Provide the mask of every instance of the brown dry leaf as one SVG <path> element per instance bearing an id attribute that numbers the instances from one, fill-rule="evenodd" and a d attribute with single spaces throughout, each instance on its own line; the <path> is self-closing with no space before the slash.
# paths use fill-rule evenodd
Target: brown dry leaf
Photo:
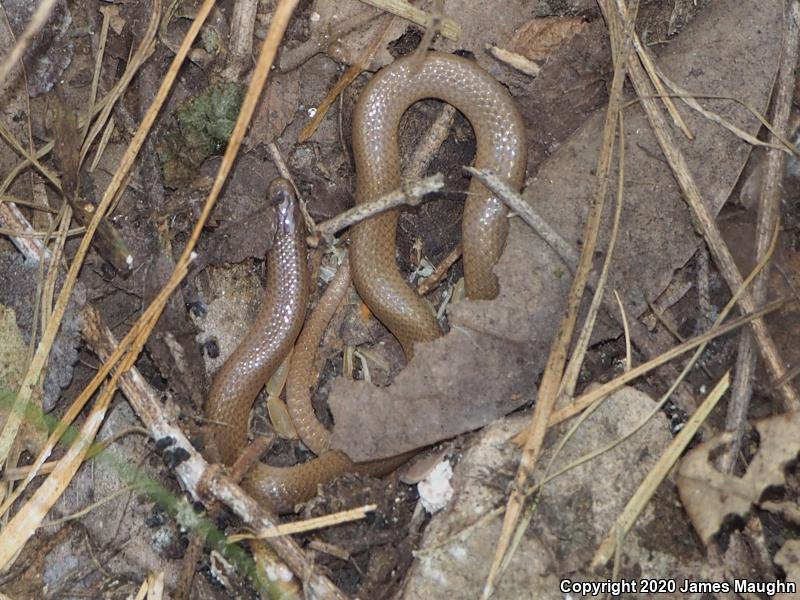
<path id="1" fill-rule="evenodd" d="M 299 105 L 300 87 L 299 70 L 295 70 L 288 73 L 276 73 L 270 77 L 266 89 L 262 95 L 254 116 L 249 135 L 250 146 L 270 143 L 279 137 L 291 122 Z"/>
<path id="2" fill-rule="evenodd" d="M 515 32 L 511 40 L 509 49 L 534 61 L 540 62 L 545 60 L 565 42 L 569 40 L 577 34 L 586 30 L 588 24 L 580 17 L 546 17 L 532 20 L 526 23 Z"/>
<path id="3" fill-rule="evenodd" d="M 505 46 L 519 23 L 525 22 L 531 15 L 530 1 L 518 0 L 503 3 L 502 10 L 495 10 L 487 20 L 486 5 L 472 0 L 444 0 L 442 13 L 446 17 L 454 20 L 462 30 L 457 42 L 439 35 L 434 39 L 433 49 L 448 52 L 466 50 L 472 53 L 479 64 L 501 79 L 506 72 L 506 68 L 500 65 L 485 50 L 487 44 Z M 310 26 L 315 35 L 321 36 L 357 14 L 369 9 L 360 0 L 317 0 L 312 7 L 317 19 L 311 21 Z M 355 64 L 368 42 L 373 39 L 381 23 L 375 20 L 348 33 L 325 50 L 333 59 L 346 64 Z M 393 56 L 388 48 L 409 31 L 420 31 L 419 27 L 401 18 L 395 18 L 384 38 L 388 43 L 373 54 L 368 70 L 376 70 L 393 61 Z M 430 10 L 430 6 L 422 6 L 426 10 Z"/>
<path id="4" fill-rule="evenodd" d="M 309 24 L 312 34 L 322 38 L 330 31 L 334 31 L 353 18 L 364 12 L 380 15 L 381 11 L 374 10 L 358 0 L 316 0 L 313 6 L 313 13 L 316 18 L 311 19 Z M 340 37 L 338 41 L 323 49 L 335 60 L 347 64 L 354 64 L 384 25 L 381 19 L 374 19 Z M 393 58 L 387 48 L 383 47 L 373 54 L 370 65 L 370 70 L 376 70 L 391 62 Z M 393 22 L 389 31 L 385 34 L 384 39 L 393 40 L 402 36 L 411 24 L 397 17 Z"/>
<path id="5" fill-rule="evenodd" d="M 118 35 L 121 35 L 126 23 L 126 19 L 121 14 L 120 6 L 102 6 L 98 9 L 103 15 L 108 17 L 109 21 L 109 25 L 114 32 Z"/>
<path id="6" fill-rule="evenodd" d="M 724 433 L 704 443 L 690 452 L 681 462 L 676 479 L 681 500 L 696 530 L 706 545 L 719 530 L 727 516 L 734 515 L 745 516 L 758 501 L 764 491 L 769 487 L 785 485 L 785 467 L 795 459 L 800 449 L 800 413 L 794 412 L 759 420 L 755 425 L 761 440 L 760 446 L 742 478 L 721 473 L 715 468 L 712 458 L 721 447 L 730 442 L 732 434 Z"/>

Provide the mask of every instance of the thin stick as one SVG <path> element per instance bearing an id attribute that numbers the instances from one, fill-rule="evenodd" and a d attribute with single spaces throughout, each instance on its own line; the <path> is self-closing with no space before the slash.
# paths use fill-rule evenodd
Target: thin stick
<path id="1" fill-rule="evenodd" d="M 505 182 L 497 177 L 492 171 L 466 166 L 464 170 L 476 177 L 488 188 L 496 194 L 546 242 L 567 265 L 571 271 L 575 272 L 579 261 L 579 255 L 568 242 L 543 219 L 524 199 Z"/>
<path id="2" fill-rule="evenodd" d="M 368 7 L 345 20 L 325 28 L 316 29 L 308 40 L 293 49 L 284 48 L 279 59 L 279 69 L 283 72 L 288 72 L 300 66 L 325 49 L 338 42 L 344 36 L 356 29 L 372 21 L 383 13 L 375 11 L 372 7 Z"/>
<path id="3" fill-rule="evenodd" d="M 255 533 L 233 535 L 228 537 L 230 544 L 245 540 L 258 539 L 266 539 L 306 532 L 366 518 L 370 512 L 374 512 L 378 508 L 374 503 L 352 509 L 318 517 L 283 524 L 263 529 Z"/>
<path id="4" fill-rule="evenodd" d="M 12 242 L 19 252 L 28 260 L 40 261 L 40 257 L 49 258 L 50 252 L 41 241 L 42 235 L 35 231 L 19 209 L 12 202 L 0 202 L 0 225 L 6 225 L 6 227 L 0 227 L 0 234 L 9 236 Z"/>
<path id="5" fill-rule="evenodd" d="M 743 279 L 708 207 L 704 201 L 684 155 L 674 142 L 667 123 L 656 100 L 646 97 L 650 92 L 646 75 L 637 61 L 630 61 L 630 76 L 659 144 L 694 215 L 694 221 L 701 231 L 730 290 L 735 291 L 742 287 Z M 778 380 L 785 374 L 784 362 L 762 318 L 751 323 L 758 346 L 773 379 Z M 779 388 L 783 401 L 784 410 L 800 410 L 800 397 L 789 381 Z M 743 312 L 750 313 L 754 312 L 758 304 L 747 290 L 741 297 L 740 301 Z M 621 9 L 623 20 L 629 21 L 626 11 Z"/>
<path id="6" fill-rule="evenodd" d="M 613 144 L 621 102 L 623 85 L 631 47 L 629 34 L 632 26 L 627 26 L 627 36 L 622 36 L 616 56 L 614 74 L 602 137 L 601 152 L 599 157 L 589 213 L 584 230 L 584 244 L 565 310 L 557 332 L 551 344 L 550 352 L 543 376 L 530 428 L 530 434 L 523 449 L 521 460 L 507 505 L 498 545 L 482 595 L 485 600 L 491 595 L 501 573 L 511 556 L 510 548 L 521 519 L 526 498 L 523 492 L 526 488 L 543 446 L 547 425 L 558 394 L 569 347 L 577 318 L 578 309 L 591 270 L 608 182 Z M 634 0 L 634 14 L 638 7 L 638 0 Z M 616 23 L 618 18 L 612 14 L 611 22 Z"/>
<path id="7" fill-rule="evenodd" d="M 408 179 L 415 179 L 423 177 L 433 158 L 448 136 L 457 110 L 449 104 L 444 104 L 442 110 L 426 132 L 414 151 L 403 176 Z"/>
<path id="8" fill-rule="evenodd" d="M 305 142 L 314 134 L 336 99 L 366 68 L 375 52 L 379 49 L 389 28 L 393 22 L 393 17 L 389 15 L 382 15 L 383 26 L 379 28 L 371 42 L 364 49 L 359 56 L 357 61 L 352 64 L 331 88 L 325 98 L 319 103 L 311 120 L 303 127 L 298 136 L 298 142 Z"/>
<path id="9" fill-rule="evenodd" d="M 425 27 L 425 32 L 413 55 L 411 68 L 412 72 L 418 71 L 423 65 L 426 56 L 435 37 L 439 32 L 443 17 L 443 0 L 433 0 L 430 10 L 430 17 L 428 22 Z"/>
<path id="10" fill-rule="evenodd" d="M 723 471 L 733 472 L 745 433 L 746 417 L 752 394 L 753 379 L 756 363 L 751 331 L 743 331 L 740 340 L 734 382 L 725 422 L 725 430 L 734 432 L 730 445 L 721 459 Z M 794 74 L 798 57 L 798 38 L 800 34 L 800 4 L 793 0 L 788 7 L 784 40 L 774 102 L 773 123 L 775 130 L 782 133 L 787 132 L 795 81 Z M 766 166 L 758 212 L 756 232 L 755 258 L 758 262 L 767 254 L 772 233 L 780 222 L 780 193 L 784 170 L 784 151 L 774 148 L 767 151 Z M 769 264 L 754 280 L 752 295 L 754 303 L 761 304 L 766 300 L 769 269 Z M 770 134 L 770 141 L 777 144 L 777 136 Z"/>
<path id="11" fill-rule="evenodd" d="M 240 0 L 233 5 L 229 38 L 227 63 L 222 75 L 223 80 L 239 80 L 252 64 L 254 32 L 258 9 L 259 0 Z"/>
<path id="12" fill-rule="evenodd" d="M 338 232 L 356 223 L 378 214 L 402 205 L 416 206 L 424 201 L 426 194 L 441 190 L 444 186 L 444 176 L 438 173 L 420 180 L 405 183 L 402 188 L 394 191 L 366 204 L 356 206 L 318 225 L 317 229 L 319 234 L 324 238 L 330 238 Z"/>
<path id="13" fill-rule="evenodd" d="M 4 83 L 11 70 L 15 67 L 30 44 L 33 38 L 43 26 L 46 22 L 55 4 L 55 0 L 42 0 L 38 6 L 31 19 L 22 34 L 17 40 L 11 51 L 4 59 L 2 65 L 0 65 L 0 84 Z"/>
<path id="14" fill-rule="evenodd" d="M 420 281 L 417 288 L 417 293 L 422 296 L 426 294 L 436 287 L 439 283 L 446 275 L 451 266 L 459 259 L 462 253 L 462 245 L 460 242 L 445 258 L 442 262 L 438 264 L 431 275 Z"/>
<path id="15" fill-rule="evenodd" d="M 295 182 L 288 168 L 276 143 L 274 141 L 267 144 L 268 151 L 281 176 L 290 182 L 299 201 L 298 205 L 300 209 L 308 231 L 315 231 L 317 227 L 314 220 L 308 211 L 307 204 Z"/>

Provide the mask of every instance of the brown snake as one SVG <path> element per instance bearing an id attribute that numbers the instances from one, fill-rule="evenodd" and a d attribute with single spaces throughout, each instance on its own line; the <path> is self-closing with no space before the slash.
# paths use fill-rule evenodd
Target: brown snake
<path id="1" fill-rule="evenodd" d="M 476 167 L 490 169 L 517 189 L 521 187 L 526 161 L 524 126 L 508 91 L 475 64 L 457 56 L 431 52 L 420 66 L 410 58 L 401 58 L 375 75 L 363 91 L 354 112 L 353 145 L 357 176 L 356 203 L 365 203 L 400 187 L 399 156 L 396 131 L 405 109 L 420 99 L 432 97 L 447 101 L 463 113 L 473 126 L 477 142 Z M 207 416 L 216 423 L 211 436 L 223 462 L 232 465 L 246 444 L 248 417 L 257 394 L 293 346 L 303 324 L 309 293 L 304 227 L 289 183 L 279 179 L 270 186 L 270 197 L 278 204 L 278 223 L 275 240 L 268 256 L 268 278 L 264 305 L 248 333 L 215 376 L 207 404 Z M 346 292 L 349 280 L 348 265 L 345 261 L 318 304 L 296 345 L 286 389 L 290 413 L 303 442 L 319 456 L 309 462 L 284 469 L 258 463 L 241 484 L 275 513 L 291 511 L 296 504 L 315 496 L 318 486 L 352 470 L 379 475 L 390 471 L 409 458 L 409 454 L 373 462 L 355 464 L 341 451 L 328 449 L 330 433 L 318 422 L 310 402 L 310 391 L 314 384 L 313 358 L 330 318 Z M 400 274 L 395 261 L 395 235 L 398 211 L 388 212 L 352 227 L 350 255 L 353 282 L 365 303 L 398 339 L 409 359 L 415 343 L 437 339 L 442 332 L 429 310 Z M 508 228 L 505 206 L 474 178 L 470 185 L 462 225 L 466 287 L 469 298 L 490 299 L 497 295 L 498 285 L 493 269 L 503 250 Z"/>

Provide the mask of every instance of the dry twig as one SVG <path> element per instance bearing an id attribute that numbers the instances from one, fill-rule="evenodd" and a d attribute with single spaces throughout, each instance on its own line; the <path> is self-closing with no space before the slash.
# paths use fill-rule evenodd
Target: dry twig
<path id="1" fill-rule="evenodd" d="M 425 200 L 425 194 L 441 190 L 444 186 L 444 176 L 438 173 L 423 179 L 406 183 L 398 190 L 394 191 L 366 204 L 356 206 L 318 225 L 316 230 L 324 238 L 330 238 L 338 232 L 356 223 L 378 214 L 402 205 L 416 206 Z"/>
<path id="2" fill-rule="evenodd" d="M 647 76 L 638 62 L 632 61 L 630 65 L 630 76 L 659 144 L 692 211 L 695 220 L 707 243 L 721 273 L 732 292 L 743 286 L 743 279 L 729 249 L 725 243 L 713 217 L 709 211 L 683 154 L 675 143 L 669 131 L 669 127 L 656 101 L 651 96 Z M 780 379 L 785 373 L 784 363 L 763 319 L 752 321 L 751 327 L 761 353 L 774 380 Z M 800 410 L 800 397 L 789 381 L 779 388 L 786 410 Z M 751 293 L 745 291 L 740 301 L 743 312 L 754 312 L 757 305 Z M 629 22 L 627 11 L 622 5 L 620 11 L 624 21 Z"/>
<path id="3" fill-rule="evenodd" d="M 7 76 L 20 60 L 23 54 L 30 44 L 33 38 L 43 26 L 46 22 L 55 4 L 55 0 L 42 0 L 39 4 L 30 21 L 21 35 L 16 42 L 10 53 L 5 57 L 0 65 L 0 85 L 4 82 Z"/>
<path id="4" fill-rule="evenodd" d="M 752 333 L 745 329 L 740 338 L 733 386 L 726 419 L 726 430 L 736 432 L 722 460 L 724 470 L 731 472 L 735 466 L 745 431 L 746 418 L 752 392 L 753 379 L 756 363 Z M 798 57 L 798 38 L 800 34 L 800 4 L 793 0 L 788 7 L 786 18 L 786 28 L 774 104 L 773 125 L 778 134 L 787 133 L 795 79 L 794 75 Z M 756 231 L 755 257 L 757 262 L 767 254 L 772 234 L 780 222 L 780 193 L 783 176 L 785 155 L 783 149 L 772 148 L 767 151 L 766 166 L 761 194 Z M 758 306 L 766 300 L 769 271 L 768 265 L 755 280 L 752 292 L 753 302 Z M 777 135 L 771 134 L 770 141 L 777 145 L 779 141 Z"/>
<path id="5" fill-rule="evenodd" d="M 622 89 L 627 68 L 632 24 L 626 27 L 626 35 L 615 36 L 612 29 L 612 42 L 615 66 L 606 118 L 602 136 L 601 154 L 599 158 L 589 212 L 584 231 L 584 244 L 563 317 L 552 342 L 550 352 L 541 383 L 528 438 L 524 447 L 520 464 L 506 508 L 501 534 L 483 593 L 482 598 L 487 599 L 493 591 L 500 575 L 510 558 L 509 550 L 515 539 L 519 539 L 520 524 L 526 499 L 524 494 L 543 446 L 545 433 L 560 387 L 570 343 L 576 322 L 579 305 L 589 278 L 608 184 L 613 144 L 622 96 Z M 606 11 L 610 29 L 616 27 L 618 35 L 621 30 L 618 17 L 611 11 Z M 638 0 L 634 0 L 633 15 L 638 8 Z"/>

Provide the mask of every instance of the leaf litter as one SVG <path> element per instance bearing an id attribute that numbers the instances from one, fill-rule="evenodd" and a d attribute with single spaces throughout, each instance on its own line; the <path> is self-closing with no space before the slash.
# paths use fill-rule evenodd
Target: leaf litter
<path id="1" fill-rule="evenodd" d="M 470 495 L 468 480 L 486 478 L 487 471 L 512 469 L 514 451 L 507 438 L 522 422 L 501 418 L 531 401 L 571 276 L 568 267 L 514 218 L 508 248 L 499 267 L 502 295 L 492 303 L 451 302 L 448 311 L 450 334 L 425 348 L 385 389 L 338 378 L 326 384 L 332 389 L 328 402 L 335 421 L 334 439 L 355 458 L 371 458 L 438 442 L 493 422 L 502 432 L 500 443 L 512 462 L 508 467 L 495 466 L 461 478 L 456 467 L 456 503 L 444 511 L 456 515 L 456 523 L 431 525 L 425 537 L 456 534 L 471 521 L 458 514 L 458 495 Z M 437 49 L 469 49 L 486 68 L 508 85 L 521 104 L 531 138 L 530 179 L 524 197 L 576 248 L 594 168 L 602 116 L 590 114 L 604 103 L 603 75 L 608 73 L 604 26 L 588 12 L 545 25 L 559 29 L 549 55 L 529 56 L 544 63 L 537 79 L 532 80 L 488 57 L 484 47 L 493 42 L 526 54 L 525 34 L 539 25 L 516 2 L 487 28 L 485 16 L 470 3 L 443 2 L 445 15 L 458 15 L 462 41 L 438 40 Z M 327 82 L 334 70 L 325 57 L 315 57 L 297 72 L 286 73 L 273 92 L 266 92 L 267 104 L 239 162 L 250 166 L 234 174 L 204 244 L 207 254 L 201 267 L 237 262 L 248 280 L 247 264 L 261 260 L 269 242 L 259 229 L 245 230 L 247 224 L 269 218 L 269 211 L 254 213 L 246 197 L 270 178 L 260 145 L 276 138 L 288 150 L 288 164 L 307 166 L 310 173 L 298 174 L 301 190 L 316 201 L 321 216 L 331 212 L 351 178 L 335 118 L 323 125 L 318 137 L 296 149 L 291 144 L 310 104 L 296 106 L 318 74 Z M 637 105 L 625 107 L 627 139 L 626 203 L 623 230 L 612 273 L 612 285 L 622 293 L 630 316 L 641 316 L 693 254 L 699 242 L 677 189 Z M 763 112 L 773 79 L 780 31 L 780 8 L 777 0 L 754 7 L 725 1 L 705 10 L 659 53 L 659 67 L 686 88 L 697 93 L 734 96 Z M 578 547 L 572 554 L 563 546 L 530 573 L 578 571 L 591 556 L 591 549 L 626 497 L 618 489 L 598 490 L 596 468 L 589 464 L 587 476 L 570 479 L 578 491 L 554 490 L 553 510 L 545 509 L 536 533 L 549 547 L 561 541 L 561 531 L 574 531 Z M 681 111 L 697 139 L 684 147 L 702 190 L 713 190 L 711 210 L 718 212 L 734 187 L 749 153 L 748 145 L 683 107 Z M 149 207 L 137 193 L 136 177 L 120 207 L 122 229 L 132 239 L 153 213 L 157 222 L 173 224 L 163 246 L 134 245 L 144 262 L 181 244 L 198 206 L 184 190 L 162 207 Z M 651 551 L 681 547 L 692 557 L 680 564 L 640 562 L 655 572 L 675 576 L 679 567 L 689 575 L 703 568 L 702 559 L 684 531 L 635 540 Z M 202 313 L 216 301 L 218 279 L 200 268 L 182 291 L 187 302 Z M 193 342 L 187 337 L 165 355 L 145 358 L 140 364 L 150 379 L 175 391 L 169 367 Z M 376 552 L 365 589 L 379 595 L 398 584 L 390 565 L 406 563 L 402 556 L 379 558 Z M 169 259 L 146 285 L 144 278 L 112 283 L 135 293 L 129 304 L 110 309 L 122 315 L 136 307 L 136 293 L 148 297 L 174 266 Z M 760 127 L 750 114 L 728 101 L 702 102 L 754 135 Z M 333 3 L 319 1 L 306 13 L 312 28 L 328 26 Z M 203 191 L 203 177 L 214 174 L 219 159 L 197 162 L 198 176 L 187 184 Z M 629 456 L 657 456 L 667 439 L 661 422 L 660 444 L 628 452 Z M 159 547 L 162 559 L 182 544 L 176 531 L 165 531 L 168 543 Z M 619 335 L 613 319 L 606 316 L 597 342 Z M 592 507 L 592 523 L 560 521 Z M 372 69 L 389 61 L 392 43 L 373 57 Z M 793 558 L 789 542 L 777 559 L 789 573 Z M 729 35 L 737 22 L 754 22 L 747 35 Z M 660 511 L 672 501 L 669 489 L 648 510 Z M 390 38 L 399 39 L 412 29 L 399 19 Z M 373 325 L 363 338 L 393 343 Z M 501 494 L 471 513 L 477 519 L 501 499 Z M 202 78 L 200 62 L 187 68 L 187 79 Z M 340 48 L 329 53 L 352 63 L 359 52 L 354 45 L 349 60 Z M 150 570 L 160 563 L 146 560 L 146 544 L 135 551 Z M 344 501 L 349 497 L 345 488 L 321 499 Z M 433 566 L 425 549 L 414 570 Z M 108 294 L 112 282 L 94 281 L 95 291 Z M 456 138 L 469 136 L 469 127 L 456 121 Z M 611 427 L 597 437 L 601 442 L 622 432 Z M 406 598 L 425 587 L 413 582 L 406 587 Z M 326 373 L 340 373 L 335 352 Z M 463 589 L 479 590 L 480 578 L 475 577 Z M 563 497 L 570 497 L 574 511 L 563 511 Z M 370 38 L 357 28 L 352 40 Z M 638 475 L 646 473 L 645 463 L 635 464 Z M 166 586 L 175 584 L 174 564 Z M 192 413 L 178 396 L 180 411 Z M 615 473 L 627 473 L 632 467 L 627 463 Z M 399 363 L 389 360 L 389 370 L 396 371 Z M 649 513 L 645 525 L 659 522 Z M 469 566 L 471 578 L 483 572 Z M 601 480 L 616 481 L 612 472 Z M 200 335 L 213 338 L 213 328 Z M 495 493 L 505 483 L 494 481 Z"/>

